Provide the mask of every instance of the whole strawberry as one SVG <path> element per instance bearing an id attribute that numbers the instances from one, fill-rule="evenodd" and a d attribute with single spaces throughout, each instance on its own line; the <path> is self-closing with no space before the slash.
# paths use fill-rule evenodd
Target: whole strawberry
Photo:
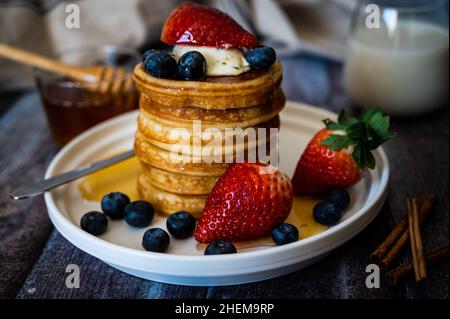
<path id="1" fill-rule="evenodd" d="M 295 194 L 303 196 L 322 196 L 333 190 L 351 187 L 361 180 L 365 168 L 373 169 L 376 163 L 372 151 L 394 136 L 389 131 L 390 120 L 388 116 L 384 116 L 379 108 L 370 108 L 363 111 L 358 118 L 345 116 L 344 111 L 340 114 L 337 123 L 328 119 L 324 120 L 326 128 L 319 131 L 308 144 L 297 165 L 295 173 L 292 181 Z"/>
<path id="2" fill-rule="evenodd" d="M 291 183 L 288 177 L 280 171 L 274 170 L 262 171 L 270 167 L 266 164 L 260 163 L 243 163 L 239 164 L 231 164 L 225 173 L 218 181 L 210 193 L 195 233 L 195 239 L 202 243 L 208 243 L 214 240 L 223 239 L 231 241 L 247 240 L 259 238 L 269 235 L 274 226 L 283 222 L 291 211 L 293 199 L 293 192 Z"/>
<path id="3" fill-rule="evenodd" d="M 238 23 L 225 13 L 211 7 L 190 2 L 187 2 L 176 8 L 165 22 L 161 36 L 161 41 L 170 45 L 189 45 L 214 47 L 226 49 L 233 47 L 242 48 L 253 48 L 257 46 L 258 42 L 255 36 L 243 29 Z"/>

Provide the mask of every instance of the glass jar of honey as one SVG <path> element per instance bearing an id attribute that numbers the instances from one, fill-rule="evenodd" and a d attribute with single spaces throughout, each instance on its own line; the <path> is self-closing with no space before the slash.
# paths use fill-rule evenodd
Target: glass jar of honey
<path id="1" fill-rule="evenodd" d="M 134 66 L 142 60 L 140 54 L 134 50 L 113 46 L 101 46 L 92 48 L 80 49 L 62 54 L 59 58 L 63 63 L 86 67 L 92 66 L 109 67 L 121 70 L 120 77 L 103 77 L 99 83 L 80 82 L 40 70 L 35 70 L 35 79 L 51 132 L 55 143 L 62 146 L 85 130 L 107 119 L 132 110 L 138 108 L 138 93 L 133 83 L 130 79 Z M 114 86 L 110 84 L 114 80 Z"/>

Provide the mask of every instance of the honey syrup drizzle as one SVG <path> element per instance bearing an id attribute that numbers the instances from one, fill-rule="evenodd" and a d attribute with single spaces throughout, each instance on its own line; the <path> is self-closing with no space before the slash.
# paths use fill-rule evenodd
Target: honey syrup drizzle
<path id="1" fill-rule="evenodd" d="M 132 201 L 140 199 L 137 189 L 137 178 L 140 167 L 139 161 L 136 156 L 85 177 L 78 185 L 78 189 L 85 200 L 99 202 L 105 194 L 112 192 L 118 191 L 128 195 Z M 312 214 L 313 208 L 320 200 L 314 199 L 295 197 L 292 210 L 285 222 L 295 225 L 299 231 L 301 240 L 324 231 L 328 228 L 314 221 Z M 247 250 L 275 245 L 271 237 L 266 237 L 257 240 L 237 242 L 233 243 L 238 250 Z M 206 247 L 206 244 L 197 244 L 196 248 L 202 252 Z"/>
<path id="2" fill-rule="evenodd" d="M 137 178 L 140 166 L 139 161 L 136 156 L 128 159 L 101 170 L 85 177 L 78 185 L 78 189 L 85 200 L 100 202 L 103 196 L 109 193 L 118 191 L 128 195 L 132 201 L 139 199 L 137 188 Z"/>

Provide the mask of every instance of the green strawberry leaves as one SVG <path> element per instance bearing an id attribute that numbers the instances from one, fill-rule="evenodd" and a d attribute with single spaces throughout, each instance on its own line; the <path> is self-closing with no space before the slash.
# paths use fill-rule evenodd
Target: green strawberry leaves
<path id="1" fill-rule="evenodd" d="M 357 143 L 352 154 L 352 156 L 355 161 L 360 169 L 364 169 L 366 167 L 373 169 L 375 166 L 375 159 L 370 149 L 362 144 L 360 142 L 358 145 Z"/>
<path id="2" fill-rule="evenodd" d="M 395 135 L 389 131 L 390 123 L 390 117 L 384 115 L 378 107 L 364 109 L 358 117 L 347 117 L 344 111 L 341 111 L 336 122 L 327 119 L 323 121 L 326 126 L 330 130 L 339 132 L 336 134 L 331 134 L 321 143 L 333 151 L 338 151 L 353 145 L 352 157 L 361 170 L 367 167 L 371 169 L 375 168 L 375 158 L 371 152 L 388 140 L 393 138 Z"/>
<path id="3" fill-rule="evenodd" d="M 322 142 L 322 144 L 328 146 L 329 149 L 333 151 L 337 151 L 341 149 L 346 148 L 353 144 L 353 140 L 350 137 L 343 135 L 332 134 L 326 139 Z"/>

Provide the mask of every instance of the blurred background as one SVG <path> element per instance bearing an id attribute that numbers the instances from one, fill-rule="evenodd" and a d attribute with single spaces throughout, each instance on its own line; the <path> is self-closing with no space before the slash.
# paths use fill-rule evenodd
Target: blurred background
<path id="1" fill-rule="evenodd" d="M 109 44 L 132 48 L 142 51 L 159 45 L 159 36 L 165 19 L 173 8 L 184 1 L 170 0 L 90 0 L 70 1 L 48 0 L 36 1 L 14 0 L 0 0 L 0 43 L 4 43 L 49 56 L 54 56 L 79 48 Z M 349 30 L 351 18 L 351 12 L 357 4 L 357 0 L 288 0 L 278 1 L 212 0 L 210 1 L 197 1 L 213 5 L 230 14 L 247 29 L 261 37 L 265 37 L 278 42 L 285 50 L 278 50 L 279 54 L 293 53 L 301 41 L 306 48 L 337 59 L 343 58 L 345 51 L 345 38 Z M 0 58 L 0 91 L 29 87 L 34 84 L 30 68 Z M 66 28 L 65 22 L 69 14 L 66 10 L 67 4 L 75 3 L 80 8 L 80 28 Z"/>
<path id="2" fill-rule="evenodd" d="M 262 44 L 274 47 L 286 70 L 294 57 L 308 56 L 338 63 L 344 66 L 336 85 L 342 85 L 352 104 L 362 107 L 379 106 L 386 112 L 395 116 L 414 116 L 433 111 L 448 104 L 448 0 L 229 0 L 197 1 L 207 3 L 224 11 L 237 20 L 243 27 L 256 35 Z M 2 57 L 2 44 L 83 66 L 99 64 L 118 64 L 129 72 L 140 60 L 142 53 L 151 48 L 158 48 L 163 46 L 159 39 L 164 21 L 173 9 L 183 1 L 175 0 L 92 0 L 65 1 L 54 0 L 0 0 L 0 95 L 38 86 L 51 126 L 52 118 L 60 105 L 78 102 L 102 105 L 106 109 L 111 97 L 86 97 L 81 94 L 85 88 L 67 89 L 67 81 L 54 87 L 54 79 L 38 73 L 28 66 Z M 300 75 L 287 71 L 286 76 L 307 86 L 322 80 L 313 72 Z M 300 96 L 302 101 L 321 106 L 325 101 L 303 98 L 316 93 L 306 87 Z M 106 118 L 116 115 L 105 111 L 103 115 L 89 122 L 95 116 L 90 115 L 80 120 L 89 124 L 86 128 Z M 134 101 L 130 99 L 119 105 L 125 111 L 132 110 Z M 57 143 L 62 145 L 79 130 L 74 129 L 68 138 Z M 314 61 L 309 61 L 307 69 L 314 66 Z M 0 98 L 0 110 L 5 107 Z M 298 99 L 294 92 L 289 98 Z M 291 84 L 285 81 L 285 88 Z"/>

